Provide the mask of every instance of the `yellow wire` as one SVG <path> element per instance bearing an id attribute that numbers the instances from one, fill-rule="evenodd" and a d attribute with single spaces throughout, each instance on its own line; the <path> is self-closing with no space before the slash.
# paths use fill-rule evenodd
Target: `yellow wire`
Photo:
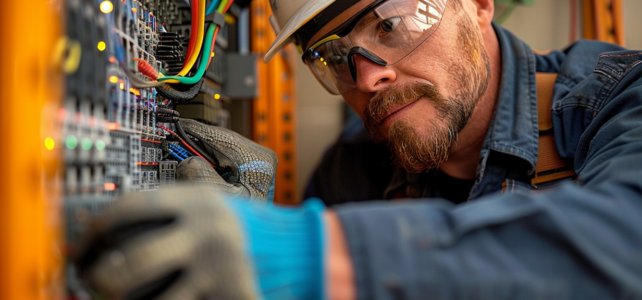
<path id="1" fill-rule="evenodd" d="M 203 38 L 205 29 L 204 28 L 204 24 L 206 8 L 205 9 L 206 4 L 206 0 L 199 0 L 198 30 L 197 39 L 194 51 L 192 53 L 187 63 L 183 68 L 176 76 L 184 76 L 191 70 L 197 59 L 201 50 L 203 42 Z M 174 79 L 163 81 L 165 83 L 180 83 L 179 81 Z"/>

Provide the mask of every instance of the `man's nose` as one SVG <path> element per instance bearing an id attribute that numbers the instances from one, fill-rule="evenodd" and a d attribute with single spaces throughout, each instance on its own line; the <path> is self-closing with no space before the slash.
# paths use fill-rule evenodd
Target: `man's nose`
<path id="1" fill-rule="evenodd" d="M 363 92 L 376 92 L 386 88 L 394 82 L 397 74 L 393 68 L 378 64 L 358 54 L 352 57 L 354 66 L 353 75 L 356 79 L 356 85 L 358 89 Z"/>

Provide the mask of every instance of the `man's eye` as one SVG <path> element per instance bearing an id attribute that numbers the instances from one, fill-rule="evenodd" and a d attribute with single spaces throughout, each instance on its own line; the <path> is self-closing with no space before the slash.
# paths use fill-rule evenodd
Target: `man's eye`
<path id="1" fill-rule="evenodd" d="M 387 33 L 394 31 L 394 30 L 400 22 L 402 18 L 398 17 L 393 17 L 380 21 L 380 26 L 381 30 Z"/>

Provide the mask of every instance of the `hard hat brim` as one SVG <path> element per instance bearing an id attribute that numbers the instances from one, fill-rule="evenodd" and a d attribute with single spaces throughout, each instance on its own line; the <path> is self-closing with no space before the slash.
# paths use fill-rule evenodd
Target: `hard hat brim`
<path id="1" fill-rule="evenodd" d="M 288 43 L 291 36 L 302 26 L 323 10 L 336 1 L 334 0 L 309 0 L 302 6 L 297 11 L 282 28 L 275 40 L 265 55 L 263 60 L 267 63 L 272 57 Z"/>

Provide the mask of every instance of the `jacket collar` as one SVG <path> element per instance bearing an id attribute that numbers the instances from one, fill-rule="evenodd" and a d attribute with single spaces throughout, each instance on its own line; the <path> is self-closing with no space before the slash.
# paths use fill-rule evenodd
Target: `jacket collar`
<path id="1" fill-rule="evenodd" d="M 506 30 L 493 23 L 494 28 L 499 41 L 502 59 L 502 65 L 501 84 L 498 99 L 494 116 L 489 128 L 483 148 L 517 156 L 529 162 L 531 166 L 530 172 L 534 171 L 537 158 L 539 133 L 538 129 L 536 83 L 535 79 L 536 65 L 534 53 L 528 45 Z"/>

